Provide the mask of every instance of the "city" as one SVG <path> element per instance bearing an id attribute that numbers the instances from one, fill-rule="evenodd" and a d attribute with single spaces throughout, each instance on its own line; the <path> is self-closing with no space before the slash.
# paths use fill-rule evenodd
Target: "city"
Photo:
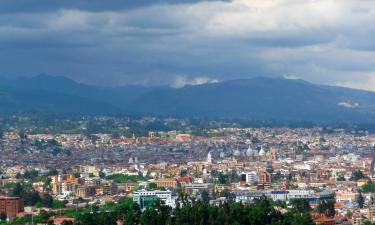
<path id="1" fill-rule="evenodd" d="M 297 128 L 252 128 L 230 127 L 204 129 L 201 135 L 192 133 L 186 120 L 167 118 L 161 121 L 172 121 L 184 124 L 183 130 L 171 130 L 167 131 L 149 130 L 147 136 L 143 136 L 99 133 L 83 134 L 38 134 L 15 130 L 17 126 L 12 126 L 12 131 L 2 131 L 1 147 L 3 153 L 0 157 L 1 167 L 0 189 L 3 196 L 0 200 L 2 217 L 10 221 L 22 221 L 60 224 L 63 220 L 76 223 L 79 218 L 75 213 L 84 212 L 88 213 L 103 210 L 129 198 L 143 210 L 149 207 L 158 199 L 165 205 L 173 209 L 187 201 L 207 201 L 208 205 L 217 206 L 227 203 L 251 204 L 262 198 L 272 199 L 277 206 L 276 210 L 282 213 L 299 204 L 307 204 L 313 222 L 317 224 L 362 224 L 366 221 L 375 222 L 375 173 L 375 134 L 363 131 L 327 127 Z M 331 203 L 332 211 L 319 210 L 323 203 Z M 146 123 L 157 119 L 148 117 L 134 120 Z M 118 119 L 107 117 L 99 118 L 98 121 Z M 116 222 L 126 224 L 120 217 Z M 187 195 L 185 200 L 181 198 L 181 194 Z"/>

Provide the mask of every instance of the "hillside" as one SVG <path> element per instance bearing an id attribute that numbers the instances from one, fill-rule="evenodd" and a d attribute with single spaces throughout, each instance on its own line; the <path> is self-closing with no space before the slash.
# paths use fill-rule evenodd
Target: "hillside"
<path id="1" fill-rule="evenodd" d="M 279 78 L 256 78 L 245 80 L 236 80 L 212 84 L 208 84 L 197 86 L 189 86 L 179 89 L 172 89 L 153 92 L 143 96 L 132 104 L 130 108 L 136 108 L 139 112 L 163 115 L 196 116 L 234 118 L 266 119 L 283 120 L 329 121 L 351 121 L 355 122 L 362 121 L 374 121 L 375 93 L 344 88 L 316 85 L 300 80 L 290 80 Z"/>
<path id="2" fill-rule="evenodd" d="M 31 78 L 19 78 L 12 80 L 1 80 L 0 112 L 4 113 L 34 111 L 32 110 L 59 112 L 101 114 L 124 113 L 147 115 L 222 118 L 242 118 L 260 120 L 331 122 L 375 122 L 375 93 L 371 92 L 345 88 L 312 84 L 301 80 L 292 80 L 280 78 L 266 78 L 262 77 L 240 80 L 233 80 L 215 83 L 192 86 L 186 86 L 182 88 L 133 86 L 115 87 L 98 87 L 78 83 L 64 77 L 56 77 L 44 75 Z"/>

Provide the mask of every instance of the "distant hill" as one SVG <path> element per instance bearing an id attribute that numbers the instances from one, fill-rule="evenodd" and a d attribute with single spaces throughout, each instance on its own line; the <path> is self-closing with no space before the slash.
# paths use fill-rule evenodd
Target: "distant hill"
<path id="1" fill-rule="evenodd" d="M 128 86 L 112 88 L 106 88 L 80 84 L 64 77 L 56 77 L 44 75 L 31 78 L 22 78 L 1 81 L 0 98 L 0 112 L 24 111 L 34 109 L 41 111 L 46 110 L 60 112 L 68 111 L 70 112 L 98 114 L 113 113 L 129 113 L 147 115 L 223 118 L 237 118 L 261 120 L 332 122 L 375 122 L 375 93 L 371 92 L 345 88 L 312 84 L 302 80 L 292 80 L 280 78 L 266 78 L 262 77 L 183 87 L 178 89 L 167 87 Z"/>
<path id="2" fill-rule="evenodd" d="M 124 110 L 128 104 L 135 101 L 140 96 L 151 91 L 162 89 L 166 87 L 150 87 L 129 85 L 124 87 L 117 87 L 111 88 L 94 86 L 78 83 L 68 78 L 61 76 L 42 75 L 44 74 L 33 77 L 19 77 L 15 79 L 3 79 L 0 83 L 6 86 L 21 90 L 40 90 L 81 97 L 93 100 L 97 102 L 105 102 Z"/>
<path id="3" fill-rule="evenodd" d="M 137 108 L 139 112 L 163 115 L 199 116 L 231 118 L 267 119 L 282 120 L 329 121 L 375 121 L 375 93 L 344 88 L 316 85 L 300 80 L 291 80 L 280 78 L 254 78 L 245 80 L 235 80 L 218 83 L 195 86 L 187 86 L 183 88 L 158 91 L 153 92 L 143 96 L 130 107 Z"/>
<path id="4" fill-rule="evenodd" d="M 0 113 L 3 114 L 28 113 L 43 112 L 48 112 L 70 114 L 104 115 L 109 114 L 117 114 L 122 112 L 122 110 L 108 103 L 95 101 L 90 99 L 67 94 L 49 91 L 33 89 L 33 90 L 13 88 L 14 87 L 4 87 L 3 84 L 0 88 Z"/>

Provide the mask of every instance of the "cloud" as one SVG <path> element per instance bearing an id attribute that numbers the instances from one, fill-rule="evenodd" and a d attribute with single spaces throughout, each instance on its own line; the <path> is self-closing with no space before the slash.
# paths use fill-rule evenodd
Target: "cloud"
<path id="1" fill-rule="evenodd" d="M 216 83 L 220 82 L 216 79 L 212 79 L 207 77 L 197 77 L 190 79 L 184 76 L 177 76 L 175 79 L 175 81 L 172 86 L 172 87 L 177 88 L 181 88 L 187 85 L 193 85 L 193 86 L 197 85 L 201 85 L 209 83 Z"/>
<path id="2" fill-rule="evenodd" d="M 181 1 L 164 0 L 152 1 L 109 0 L 105 5 L 97 0 L 88 2 L 84 0 L 66 1 L 19 1 L 4 0 L 0 12 L 0 59 L 3 76 L 33 75 L 43 73 L 65 75 L 82 82 L 104 85 L 121 85 L 131 83 L 140 83 L 148 85 L 168 84 L 182 86 L 186 84 L 259 76 L 281 76 L 288 74 L 317 83 L 330 84 L 341 84 L 375 90 L 375 86 L 369 87 L 361 84 L 366 84 L 369 79 L 368 74 L 375 74 L 375 2 L 370 0 L 283 0 Z M 208 74 L 202 78 L 196 74 Z"/>
<path id="3" fill-rule="evenodd" d="M 337 83 L 336 84 L 336 85 L 346 87 L 358 89 L 361 89 L 371 91 L 375 91 L 375 73 L 371 73 L 373 74 L 363 74 L 361 75 L 361 79 L 355 80 L 341 81 Z"/>

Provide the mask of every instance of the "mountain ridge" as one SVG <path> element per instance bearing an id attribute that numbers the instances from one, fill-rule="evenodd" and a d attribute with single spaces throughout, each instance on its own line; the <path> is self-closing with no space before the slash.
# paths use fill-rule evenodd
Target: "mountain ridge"
<path id="1" fill-rule="evenodd" d="M 334 122 L 375 122 L 375 92 L 332 86 L 313 84 L 303 80 L 279 78 L 259 77 L 247 79 L 232 80 L 198 85 L 187 85 L 181 88 L 163 87 L 128 86 L 120 87 L 100 87 L 78 83 L 65 77 L 57 77 L 44 75 L 30 78 L 19 78 L 9 81 L 2 81 L 0 87 L 3 87 L 3 94 L 0 93 L 0 112 L 23 111 L 22 104 L 26 105 L 32 110 L 32 106 L 26 102 L 34 102 L 40 111 L 47 110 L 61 112 L 104 114 L 108 113 L 169 116 L 228 118 L 242 118 L 264 120 L 299 120 L 321 122 L 329 121 Z M 51 97 L 44 99 L 39 92 Z M 86 104 L 89 111 L 79 106 Z M 38 104 L 38 98 L 42 98 L 42 104 Z M 19 105 L 15 104 L 18 99 L 21 103 Z M 31 91 L 35 95 L 30 95 Z"/>

